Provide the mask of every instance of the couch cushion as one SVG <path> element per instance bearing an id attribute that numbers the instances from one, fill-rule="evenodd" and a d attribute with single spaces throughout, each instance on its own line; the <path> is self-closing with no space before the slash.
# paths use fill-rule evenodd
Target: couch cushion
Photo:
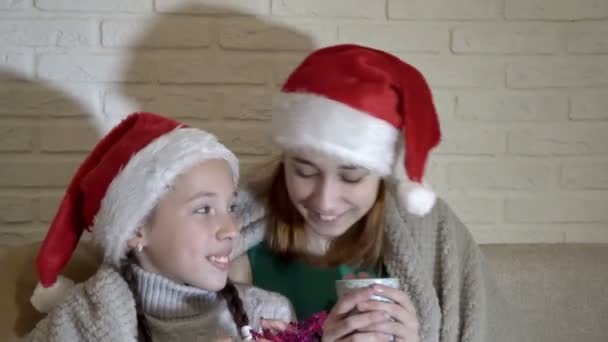
<path id="1" fill-rule="evenodd" d="M 12 341 L 30 331 L 44 315 L 37 312 L 30 303 L 29 299 L 38 280 L 35 269 L 35 260 L 40 244 L 39 242 L 24 245 L 0 248 L 0 269 L 2 273 L 2 281 L 0 281 L 0 302 L 2 306 L 0 313 L 0 341 Z M 89 278 L 95 271 L 101 260 L 100 254 L 91 242 L 81 240 L 77 249 L 62 274 L 77 282 L 81 282 Z"/>
<path id="2" fill-rule="evenodd" d="M 529 245 L 484 245 L 482 249 L 490 264 L 494 268 L 499 284 L 512 301 L 522 311 L 528 337 L 527 342 L 569 342 L 573 341 L 598 342 L 608 341 L 608 332 L 606 328 L 608 321 L 608 244 L 552 244 L 548 245 L 531 244 Z"/>

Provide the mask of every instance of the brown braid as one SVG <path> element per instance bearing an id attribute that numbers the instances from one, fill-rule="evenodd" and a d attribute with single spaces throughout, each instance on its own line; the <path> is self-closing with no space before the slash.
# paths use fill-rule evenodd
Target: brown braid
<path id="1" fill-rule="evenodd" d="M 121 273 L 123 277 L 127 283 L 131 291 L 134 298 L 136 304 L 136 308 L 138 328 L 139 333 L 143 338 L 143 342 L 152 342 L 152 338 L 146 317 L 143 313 L 141 302 L 138 292 L 134 271 L 134 267 L 137 263 L 135 256 L 129 252 L 126 259 L 122 262 L 121 267 Z"/>
<path id="2" fill-rule="evenodd" d="M 245 326 L 249 325 L 249 319 L 244 309 L 242 301 L 236 288 L 232 282 L 228 281 L 223 289 L 218 293 L 226 300 L 228 308 L 236 324 L 239 329 L 239 334 L 241 328 Z"/>

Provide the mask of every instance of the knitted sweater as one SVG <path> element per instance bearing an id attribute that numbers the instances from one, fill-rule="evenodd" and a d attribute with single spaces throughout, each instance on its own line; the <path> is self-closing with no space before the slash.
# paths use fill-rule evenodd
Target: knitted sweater
<path id="1" fill-rule="evenodd" d="M 137 323 L 134 298 L 126 282 L 114 268 L 103 265 L 98 272 L 89 280 L 74 287 L 62 303 L 50 312 L 24 340 L 28 341 L 138 341 Z M 149 325 L 153 341 L 212 341 L 218 337 L 240 336 L 225 301 L 215 293 L 178 284 L 159 275 L 136 269 L 137 286 L 143 310 Z M 274 318 L 289 321 L 294 319 L 293 310 L 289 302 L 282 296 L 250 286 L 236 285 L 245 310 L 254 329 L 259 329 L 261 318 Z"/>
<path id="2" fill-rule="evenodd" d="M 383 262 L 390 276 L 399 278 L 404 290 L 410 297 L 416 309 L 419 322 L 420 342 L 517 342 L 522 341 L 518 317 L 497 288 L 493 274 L 488 268 L 478 247 L 467 229 L 445 203 L 439 199 L 431 212 L 423 217 L 409 214 L 399 202 L 395 193 L 389 189 L 386 198 L 386 247 L 383 253 Z M 251 187 L 240 195 L 241 220 L 243 225 L 241 244 L 234 254 L 242 253 L 263 240 L 266 225 L 264 192 Z"/>

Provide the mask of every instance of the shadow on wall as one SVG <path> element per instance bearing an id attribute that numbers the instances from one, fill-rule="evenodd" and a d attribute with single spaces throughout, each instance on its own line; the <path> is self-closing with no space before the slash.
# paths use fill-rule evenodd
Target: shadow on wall
<path id="1" fill-rule="evenodd" d="M 269 136 L 271 95 L 284 80 L 290 71 L 315 47 L 310 37 L 283 24 L 269 21 L 269 18 L 251 16 L 230 8 L 192 4 L 173 8 L 166 14 L 160 16 L 137 38 L 124 74 L 126 82 L 104 95 L 104 110 L 106 117 L 111 118 L 121 112 L 120 97 L 125 97 L 142 110 L 153 111 L 181 119 L 187 123 L 215 133 L 225 144 L 246 161 L 254 161 L 273 152 Z"/>
<path id="2" fill-rule="evenodd" d="M 96 136 L 96 129 L 87 110 L 77 100 L 47 83 L 36 80 L 31 80 L 10 71 L 0 70 L 0 250 L 2 245 L 15 245 L 41 239 L 57 208 L 57 197 L 63 192 L 68 181 L 90 146 L 69 145 L 74 141 L 87 141 L 73 135 L 86 136 L 92 144 Z M 11 330 L 21 335 L 31 330 L 36 322 L 43 317 L 30 306 L 29 299 L 37 278 L 35 272 L 34 261 L 37 249 L 23 250 L 23 255 L 5 266 L 10 281 L 2 289 L 15 294 L 14 303 L 5 303 L 8 307 L 9 313 L 16 308 L 22 308 L 16 321 L 9 320 L 0 325 L 0 335 L 11 334 Z M 64 138 L 65 133 L 76 140 Z M 17 279 L 17 283 L 10 283 L 12 279 Z"/>
<path id="3" fill-rule="evenodd" d="M 0 197 L 0 244 L 15 244 L 40 238 L 55 213 L 59 199 L 76 168 L 99 137 L 99 121 L 106 119 L 104 132 L 133 110 L 152 111 L 183 120 L 187 123 L 213 132 L 241 157 L 245 166 L 266 157 L 274 151 L 268 134 L 270 113 L 271 94 L 306 54 L 315 48 L 310 37 L 270 18 L 253 16 L 234 9 L 190 3 L 166 10 L 162 14 L 145 19 L 104 20 L 102 48 L 118 52 L 116 56 L 126 55 L 125 69 L 116 78 L 125 80 L 118 83 L 92 83 L 83 87 L 67 82 L 59 86 L 0 70 Z M 103 118 L 83 104 L 91 94 L 90 103 L 97 103 L 100 89 Z M 64 86 L 77 86 L 80 98 L 76 99 L 64 91 Z M 140 33 L 132 40 L 134 30 Z"/>
<path id="4" fill-rule="evenodd" d="M 151 111 L 180 119 L 190 124 L 213 132 L 240 156 L 254 161 L 273 152 L 268 134 L 270 113 L 271 94 L 284 80 L 287 75 L 315 46 L 308 36 L 284 25 L 227 8 L 192 4 L 174 8 L 170 12 L 134 24 L 133 19 L 112 22 L 117 30 L 122 25 L 146 29 L 137 37 L 135 45 L 121 43 L 120 37 L 115 41 L 109 36 L 103 46 L 123 50 L 130 56 L 121 82 L 104 90 L 102 95 L 103 111 L 108 120 L 106 129 L 133 110 Z M 58 202 L 76 168 L 98 138 L 98 118 L 77 100 L 52 84 L 0 70 L 0 196 L 10 193 L 10 202 L 0 204 L 0 244 L 18 244 L 41 238 L 56 211 Z M 31 329 L 36 318 L 17 321 L 16 331 L 23 333 Z M 31 289 L 24 289 L 18 297 L 24 302 Z M 100 87 L 108 87 L 103 84 L 94 84 Z"/>
<path id="5" fill-rule="evenodd" d="M 0 245 L 17 244 L 39 238 L 54 215 L 57 205 L 57 197 L 61 194 L 80 161 L 95 141 L 97 136 L 95 125 L 89 112 L 80 102 L 60 89 L 40 80 L 32 80 L 7 70 L 0 70 L 0 198 Z"/>

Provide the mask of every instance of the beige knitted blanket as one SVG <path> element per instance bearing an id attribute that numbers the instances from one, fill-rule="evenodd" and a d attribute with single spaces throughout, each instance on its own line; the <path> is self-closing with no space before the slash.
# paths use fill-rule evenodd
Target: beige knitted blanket
<path id="1" fill-rule="evenodd" d="M 102 266 L 94 276 L 85 282 L 74 286 L 64 300 L 48 314 L 24 340 L 35 342 L 98 341 L 110 341 L 133 342 L 138 341 L 137 323 L 134 298 L 126 282 L 116 270 L 108 266 Z M 172 284 L 158 276 L 148 275 L 145 285 L 139 287 L 146 288 L 143 300 L 150 309 L 150 315 L 146 314 L 152 335 L 154 341 L 213 341 L 220 337 L 231 336 L 240 341 L 239 333 L 225 302 L 221 297 L 201 294 L 203 300 L 195 300 L 196 290 Z M 252 327 L 257 331 L 260 327 L 261 317 L 279 319 L 289 321 L 295 317 L 290 303 L 282 296 L 247 285 L 236 285 Z"/>

